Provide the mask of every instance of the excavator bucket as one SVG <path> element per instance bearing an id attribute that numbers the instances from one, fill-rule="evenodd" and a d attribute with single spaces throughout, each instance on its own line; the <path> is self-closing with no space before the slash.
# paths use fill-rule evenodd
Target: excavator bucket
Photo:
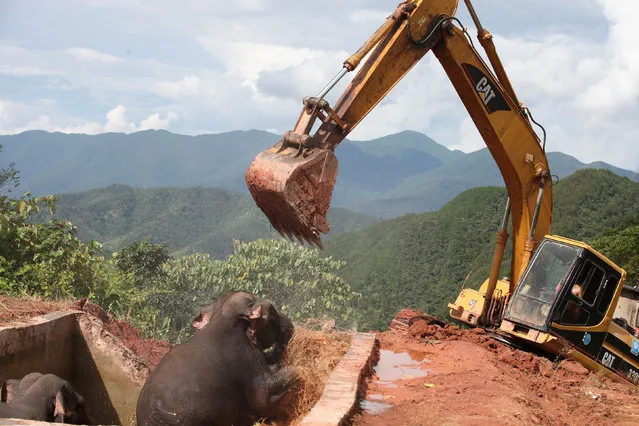
<path id="1" fill-rule="evenodd" d="M 281 235 L 290 239 L 296 238 L 302 243 L 304 241 L 322 248 L 320 233 L 329 233 L 330 227 L 326 218 L 338 169 L 338 162 L 332 149 L 313 148 L 309 150 L 283 146 L 283 140 L 272 147 L 258 154 L 244 174 L 249 190 L 258 206 L 268 218 L 271 224 Z"/>

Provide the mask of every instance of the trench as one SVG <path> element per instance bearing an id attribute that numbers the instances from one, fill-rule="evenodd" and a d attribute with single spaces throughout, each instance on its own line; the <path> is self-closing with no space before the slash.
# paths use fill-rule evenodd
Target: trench
<path id="1" fill-rule="evenodd" d="M 77 392 L 85 398 L 86 411 L 94 424 L 111 425 L 135 425 L 135 404 L 142 385 L 149 374 L 149 370 L 144 361 L 103 329 L 100 321 L 80 311 L 59 311 L 16 324 L 0 327 L 0 380 L 19 379 L 32 372 L 51 373 L 68 381 Z"/>

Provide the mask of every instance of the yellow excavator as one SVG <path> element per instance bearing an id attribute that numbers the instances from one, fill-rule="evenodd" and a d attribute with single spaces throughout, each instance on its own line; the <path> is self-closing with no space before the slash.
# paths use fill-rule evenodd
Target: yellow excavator
<path id="1" fill-rule="evenodd" d="M 552 178 L 545 152 L 546 132 L 534 119 L 529 109 L 518 100 L 497 53 L 490 32 L 483 28 L 470 0 L 464 1 L 478 31 L 477 38 L 491 66 L 482 59 L 467 31 L 456 17 L 457 0 L 412 0 L 401 3 L 361 48 L 344 62 L 341 70 L 317 96 L 304 98 L 302 110 L 295 127 L 273 146 L 257 155 L 245 174 L 247 185 L 255 201 L 273 225 L 283 236 L 321 247 L 320 233 L 329 233 L 326 217 L 338 169 L 335 148 L 429 50 L 439 60 L 500 169 L 509 196 L 497 241 L 490 274 L 479 290 L 463 289 L 454 303 L 449 304 L 451 318 L 472 327 L 482 327 L 501 339 L 521 347 L 532 346 L 547 353 L 571 356 L 587 367 L 639 384 L 639 338 L 635 329 L 619 318 L 613 318 L 623 289 L 625 271 L 585 243 L 549 234 L 552 215 Z M 345 75 L 359 67 L 357 73 L 333 107 L 324 98 Z M 508 238 L 509 219 L 512 227 L 512 257 L 509 278 L 498 278 Z M 541 128 L 542 138 L 534 131 L 533 124 Z"/>

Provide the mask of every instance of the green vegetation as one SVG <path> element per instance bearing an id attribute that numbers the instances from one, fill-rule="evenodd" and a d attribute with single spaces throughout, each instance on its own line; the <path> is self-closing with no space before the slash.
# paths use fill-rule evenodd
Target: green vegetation
<path id="1" fill-rule="evenodd" d="M 117 316 L 127 319 L 151 337 L 179 341 L 191 334 L 191 322 L 200 308 L 230 290 L 243 290 L 271 298 L 295 319 L 331 317 L 344 327 L 356 322 L 359 329 L 383 329 L 398 310 L 411 306 L 447 319 L 447 303 L 454 300 L 462 284 L 476 288 L 488 275 L 495 237 L 503 212 L 506 196 L 504 188 L 484 187 L 465 191 L 437 212 L 409 215 L 363 227 L 375 219 L 332 208 L 330 220 L 338 234 L 328 241 L 325 254 L 277 239 L 265 239 L 275 235 L 249 197 L 217 189 L 190 188 L 135 189 L 119 185 L 80 194 L 64 195 L 59 203 L 54 196 L 35 197 L 27 192 L 17 198 L 8 195 L 19 183 L 17 170 L 11 165 L 0 170 L 0 208 L 0 292 L 12 295 L 36 295 L 53 299 L 89 297 Z M 639 184 L 604 170 L 581 170 L 555 185 L 553 233 L 589 242 L 628 271 L 628 284 L 639 285 Z M 97 240 L 105 241 L 107 249 L 118 250 L 106 259 Z M 501 273 L 507 274 L 507 258 Z"/>
<path id="2" fill-rule="evenodd" d="M 88 297 L 111 313 L 130 321 L 150 337 L 179 342 L 192 333 L 191 324 L 199 309 L 228 291 L 243 290 L 271 298 L 278 304 L 284 302 L 283 311 L 299 322 L 307 318 L 332 317 L 344 326 L 350 324 L 354 305 L 360 297 L 335 273 L 343 266 L 343 262 L 321 257 L 318 251 L 304 248 L 279 240 L 260 240 L 245 243 L 234 241 L 234 253 L 225 260 L 216 260 L 203 253 L 173 258 L 165 244 L 154 244 L 145 239 L 131 243 L 107 259 L 100 255 L 102 245 L 93 240 L 83 243 L 78 236 L 77 228 L 70 222 L 52 218 L 56 207 L 56 196 L 34 197 L 27 193 L 18 198 L 0 195 L 0 293 L 15 296 L 32 295 L 50 299 L 74 299 Z M 18 173 L 11 167 L 0 170 L 0 190 L 15 189 Z M 49 209 L 49 220 L 43 221 L 44 209 Z M 37 213 L 39 221 L 32 220 Z"/>
<path id="3" fill-rule="evenodd" d="M 328 258 L 321 257 L 317 250 L 307 249 L 281 240 L 259 240 L 252 242 L 234 242 L 234 253 L 224 260 L 211 259 L 207 254 L 193 254 L 171 259 L 164 245 L 153 244 L 146 241 L 137 242 L 117 253 L 109 263 L 126 276 L 127 287 L 120 286 L 122 281 L 110 286 L 104 294 L 96 295 L 95 299 L 113 313 L 128 320 L 152 337 L 172 341 L 180 341 L 192 333 L 191 323 L 201 308 L 229 291 L 245 291 L 274 300 L 282 310 L 296 321 L 303 321 L 308 318 L 335 318 L 342 327 L 351 324 L 353 309 L 360 296 L 350 290 L 350 286 L 335 274 L 344 263 Z"/>
<path id="4" fill-rule="evenodd" d="M 593 246 L 625 269 L 627 273 L 626 284 L 633 287 L 639 286 L 639 215 L 627 220 L 628 226 L 622 225 L 616 229 L 608 232 L 593 241 Z"/>
<path id="5" fill-rule="evenodd" d="M 309 249 L 281 240 L 258 240 L 253 242 L 234 242 L 234 252 L 224 260 L 211 260 L 208 255 L 196 254 L 182 257 L 165 265 L 165 270 L 170 277 L 170 282 L 184 282 L 186 287 L 203 289 L 203 300 L 212 300 L 231 290 L 240 290 L 268 297 L 277 302 L 283 311 L 298 321 L 308 318 L 332 317 L 342 325 L 347 325 L 352 315 L 354 304 L 360 296 L 350 290 L 350 286 L 335 273 L 345 264 L 329 257 L 322 257 L 317 249 Z"/>
<path id="6" fill-rule="evenodd" d="M 615 228 L 626 220 L 639 214 L 639 184 L 628 179 L 622 178 L 606 170 L 580 170 L 568 178 L 564 179 L 557 185 L 553 195 L 555 199 L 552 232 L 572 238 L 590 241 L 604 232 Z"/>
<path id="7" fill-rule="evenodd" d="M 165 188 L 139 189 L 121 185 L 113 185 L 106 188 L 59 196 L 56 216 L 72 221 L 79 228 L 79 236 L 83 241 L 98 240 L 104 244 L 105 253 L 110 253 L 147 237 L 154 243 L 168 243 L 169 252 L 175 257 L 196 252 L 207 253 L 216 258 L 221 258 L 233 252 L 233 239 L 250 241 L 261 238 L 279 238 L 279 234 L 273 230 L 264 214 L 258 209 L 250 196 L 234 193 L 218 188 Z M 375 222 L 375 218 L 339 208 L 329 210 L 328 220 L 333 225 L 331 235 L 347 231 L 360 229 Z"/>
<path id="8" fill-rule="evenodd" d="M 385 328 L 395 313 L 405 307 L 414 307 L 448 320 L 447 303 L 454 301 L 459 289 L 471 272 L 466 285 L 476 289 L 488 277 L 496 233 L 502 216 L 507 194 L 502 188 L 476 188 L 464 192 L 437 212 L 406 216 L 380 222 L 362 231 L 338 235 L 327 243 L 327 253 L 348 263 L 340 275 L 363 295 L 357 317 L 359 327 L 365 329 Z M 552 233 L 590 242 L 631 273 L 629 282 L 636 279 L 638 245 L 635 224 L 630 219 L 639 213 L 639 184 L 604 170 L 582 170 L 555 185 Z M 627 223 L 626 226 L 598 239 L 596 237 Z M 505 264 L 502 275 L 507 273 Z"/>
<path id="9" fill-rule="evenodd" d="M 69 222 L 52 219 L 44 223 L 31 223 L 30 218 L 43 208 L 53 213 L 55 209 L 55 196 L 33 197 L 28 191 L 18 198 L 11 198 L 7 195 L 0 195 L 0 291 L 13 294 L 39 294 L 45 297 L 58 298 L 77 292 L 88 293 L 98 278 L 99 272 L 91 267 L 97 261 L 100 245 L 93 241 L 87 244 L 82 243 L 77 237 L 77 229 Z M 17 171 L 11 166 L 0 170 L 0 189 L 8 193 L 15 189 L 19 182 Z"/>

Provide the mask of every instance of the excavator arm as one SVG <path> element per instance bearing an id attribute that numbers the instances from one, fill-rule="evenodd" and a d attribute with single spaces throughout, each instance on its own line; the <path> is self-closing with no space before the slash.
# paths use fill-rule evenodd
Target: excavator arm
<path id="1" fill-rule="evenodd" d="M 535 244 L 550 232 L 552 212 L 552 184 L 545 152 L 524 111 L 509 95 L 500 82 L 491 72 L 471 43 L 466 34 L 454 25 L 447 24 L 440 42 L 433 48 L 433 52 L 440 62 L 469 113 L 493 157 L 502 175 L 509 195 L 513 234 L 513 252 L 511 272 L 511 281 L 516 283 L 528 261 L 523 253 L 532 252 Z M 544 190 L 539 201 L 540 190 L 543 186 Z M 536 214 L 538 204 L 540 209 Z"/>
<path id="2" fill-rule="evenodd" d="M 320 245 L 320 232 L 327 233 L 329 229 L 326 216 L 337 172 L 337 160 L 334 154 L 335 148 L 425 54 L 431 50 L 440 62 L 484 140 L 502 174 L 508 192 L 513 234 L 511 279 L 514 284 L 522 273 L 536 244 L 549 232 L 552 212 L 552 184 L 544 149 L 529 120 L 527 109 L 520 106 L 495 50 L 489 33 L 478 25 L 480 40 L 495 70 L 494 74 L 475 49 L 469 36 L 454 17 L 458 0 L 419 0 L 403 2 L 359 51 L 346 61 L 343 69 L 318 96 L 304 99 L 304 107 L 294 129 L 286 133 L 281 141 L 257 156 L 246 172 L 247 185 L 257 203 L 280 234 Z M 370 52 L 368 58 L 332 109 L 323 98 L 342 76 L 355 68 L 361 59 Z M 507 210 L 503 228 L 498 235 L 498 249 L 491 273 L 487 298 L 491 297 L 496 281 L 507 236 L 506 232 Z M 318 118 L 322 123 L 314 134 L 309 134 Z M 472 16 L 477 18 L 470 1 L 466 0 Z"/>

